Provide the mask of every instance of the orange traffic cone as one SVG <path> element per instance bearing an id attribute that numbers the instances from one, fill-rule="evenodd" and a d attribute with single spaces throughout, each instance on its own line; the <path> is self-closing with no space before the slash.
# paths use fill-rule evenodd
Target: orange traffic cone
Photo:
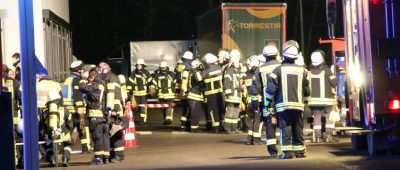
<path id="1" fill-rule="evenodd" d="M 129 129 L 128 127 L 125 131 L 124 129 L 124 144 L 125 148 L 135 148 L 137 145 L 135 135 L 135 128 L 134 119 L 132 115 L 132 111 L 131 107 L 128 107 L 125 113 L 129 120 Z"/>

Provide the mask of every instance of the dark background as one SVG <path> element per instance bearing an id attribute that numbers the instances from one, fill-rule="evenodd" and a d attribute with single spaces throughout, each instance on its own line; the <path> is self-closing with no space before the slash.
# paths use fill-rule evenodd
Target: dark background
<path id="1" fill-rule="evenodd" d="M 287 3 L 287 39 L 293 39 L 301 43 L 300 24 L 300 13 L 299 0 L 191 0 L 70 0 L 70 21 L 73 33 L 73 54 L 87 63 L 97 63 L 113 55 L 122 47 L 126 45 L 131 41 L 164 40 L 181 40 L 196 39 L 196 17 L 201 14 L 215 8 L 219 7 L 222 2 L 282 2 Z M 330 57 L 330 45 L 319 45 L 318 38 L 327 39 L 328 37 L 325 10 L 325 0 L 303 0 L 304 32 L 304 49 L 301 49 L 305 55 L 307 65 L 309 61 L 309 55 L 315 48 L 321 48 L 327 51 L 327 57 Z M 343 37 L 341 8 L 341 4 L 338 0 L 338 24 L 337 28 L 342 28 L 337 30 L 336 37 Z"/>

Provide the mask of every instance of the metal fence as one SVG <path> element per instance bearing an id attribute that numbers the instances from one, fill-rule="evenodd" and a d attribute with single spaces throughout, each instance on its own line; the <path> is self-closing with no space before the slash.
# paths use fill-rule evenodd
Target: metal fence
<path id="1" fill-rule="evenodd" d="M 45 58 L 45 66 L 49 74 L 50 78 L 56 81 L 61 82 L 68 76 L 69 64 L 73 61 L 72 50 L 72 33 L 69 24 L 55 14 L 49 10 L 43 10 L 43 16 L 44 36 Z"/>

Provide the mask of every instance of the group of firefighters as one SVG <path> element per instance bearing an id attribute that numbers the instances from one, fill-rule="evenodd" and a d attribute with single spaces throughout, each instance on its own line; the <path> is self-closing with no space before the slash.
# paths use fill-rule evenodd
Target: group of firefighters
<path id="1" fill-rule="evenodd" d="M 247 145 L 262 144 L 261 137 L 262 129 L 265 128 L 267 150 L 270 155 L 282 159 L 300 158 L 305 157 L 305 148 L 303 134 L 304 112 L 310 110 L 313 116 L 314 142 L 333 142 L 332 135 L 335 121 L 339 119 L 335 109 L 337 79 L 324 60 L 325 55 L 322 50 L 315 50 L 311 55 L 311 65 L 306 69 L 297 41 L 290 40 L 286 42 L 284 47 L 280 53 L 276 44 L 266 44 L 261 55 L 249 57 L 245 65 L 240 64 L 241 54 L 237 49 L 219 51 L 218 56 L 208 53 L 201 58 L 197 58 L 189 51 L 185 52 L 175 70 L 171 70 L 166 61 L 161 62 L 158 69 L 151 73 L 147 69 L 144 59 L 138 59 L 130 77 L 126 79 L 123 75 L 114 75 L 108 63 L 102 62 L 97 66 L 84 64 L 80 59 L 70 64 L 70 76 L 61 84 L 49 79 L 47 75 L 39 74 L 37 89 L 38 116 L 41 140 L 46 142 L 41 147 L 41 154 L 51 166 L 55 166 L 55 158 L 54 143 L 62 143 L 62 164 L 67 167 L 70 159 L 72 141 L 71 133 L 77 128 L 83 153 L 94 152 L 94 157 L 90 163 L 97 165 L 124 160 L 123 130 L 129 127 L 129 121 L 123 112 L 133 106 L 133 112 L 139 124 L 147 122 L 147 101 L 148 97 L 157 98 L 159 103 L 171 105 L 162 109 L 165 125 L 172 125 L 175 102 L 178 98 L 182 109 L 181 120 L 181 128 L 194 133 L 199 131 L 200 114 L 205 113 L 207 130 L 216 133 L 238 133 L 242 123 L 248 127 Z M 4 90 L 12 93 L 16 142 L 22 142 L 21 98 L 19 53 L 13 55 L 13 67 L 9 68 L 4 64 L 2 69 Z M 275 133 L 278 127 L 281 134 L 280 146 L 282 152 L 278 152 Z M 18 165 L 22 166 L 22 147 L 16 147 Z M 321 132 L 322 126 L 321 119 L 325 119 L 325 133 Z"/>

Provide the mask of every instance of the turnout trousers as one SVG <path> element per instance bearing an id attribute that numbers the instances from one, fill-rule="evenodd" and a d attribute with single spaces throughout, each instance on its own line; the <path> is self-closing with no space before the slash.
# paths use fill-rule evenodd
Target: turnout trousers
<path id="1" fill-rule="evenodd" d="M 212 95 L 206 95 L 208 114 L 209 114 L 212 122 L 212 126 L 215 130 L 215 128 L 220 128 L 221 124 L 221 122 L 223 119 L 224 109 L 225 111 L 224 103 L 225 105 L 224 97 L 222 92 L 218 92 L 220 93 L 210 94 Z"/>
<path id="2" fill-rule="evenodd" d="M 203 109 L 203 101 L 194 100 L 190 99 L 188 99 L 188 103 L 190 107 L 191 111 L 188 117 L 188 122 L 190 122 L 190 126 L 191 130 L 197 129 L 199 128 L 200 116 L 201 113 Z"/>
<path id="3" fill-rule="evenodd" d="M 90 118 L 89 126 L 91 137 L 93 141 L 94 145 L 94 157 L 97 158 L 102 158 L 108 159 L 110 155 L 110 137 L 108 124 L 107 124 L 105 119 L 103 118 Z"/>
<path id="4" fill-rule="evenodd" d="M 327 136 L 328 137 L 332 136 L 334 125 L 334 123 L 329 120 L 330 114 L 332 110 L 332 106 L 329 106 L 325 107 L 310 107 L 313 115 L 314 116 L 313 123 L 313 127 L 314 137 L 317 138 L 321 138 L 322 136 L 322 119 L 325 119 L 325 132 Z"/>
<path id="5" fill-rule="evenodd" d="M 289 109 L 282 112 L 278 112 L 277 114 L 278 118 L 278 125 L 281 132 L 281 148 L 283 153 L 288 154 L 286 153 L 304 154 L 306 149 L 304 144 L 303 129 L 304 124 L 303 123 L 303 111 L 299 110 L 289 110 Z"/>
<path id="6" fill-rule="evenodd" d="M 147 121 L 147 107 L 139 107 L 139 106 L 133 109 L 133 115 L 137 115 L 139 116 L 135 116 L 135 120 L 138 120 L 138 122 L 142 122 L 146 123 Z M 147 100 L 146 96 L 135 96 L 135 99 L 138 105 L 143 104 L 147 104 Z"/>

